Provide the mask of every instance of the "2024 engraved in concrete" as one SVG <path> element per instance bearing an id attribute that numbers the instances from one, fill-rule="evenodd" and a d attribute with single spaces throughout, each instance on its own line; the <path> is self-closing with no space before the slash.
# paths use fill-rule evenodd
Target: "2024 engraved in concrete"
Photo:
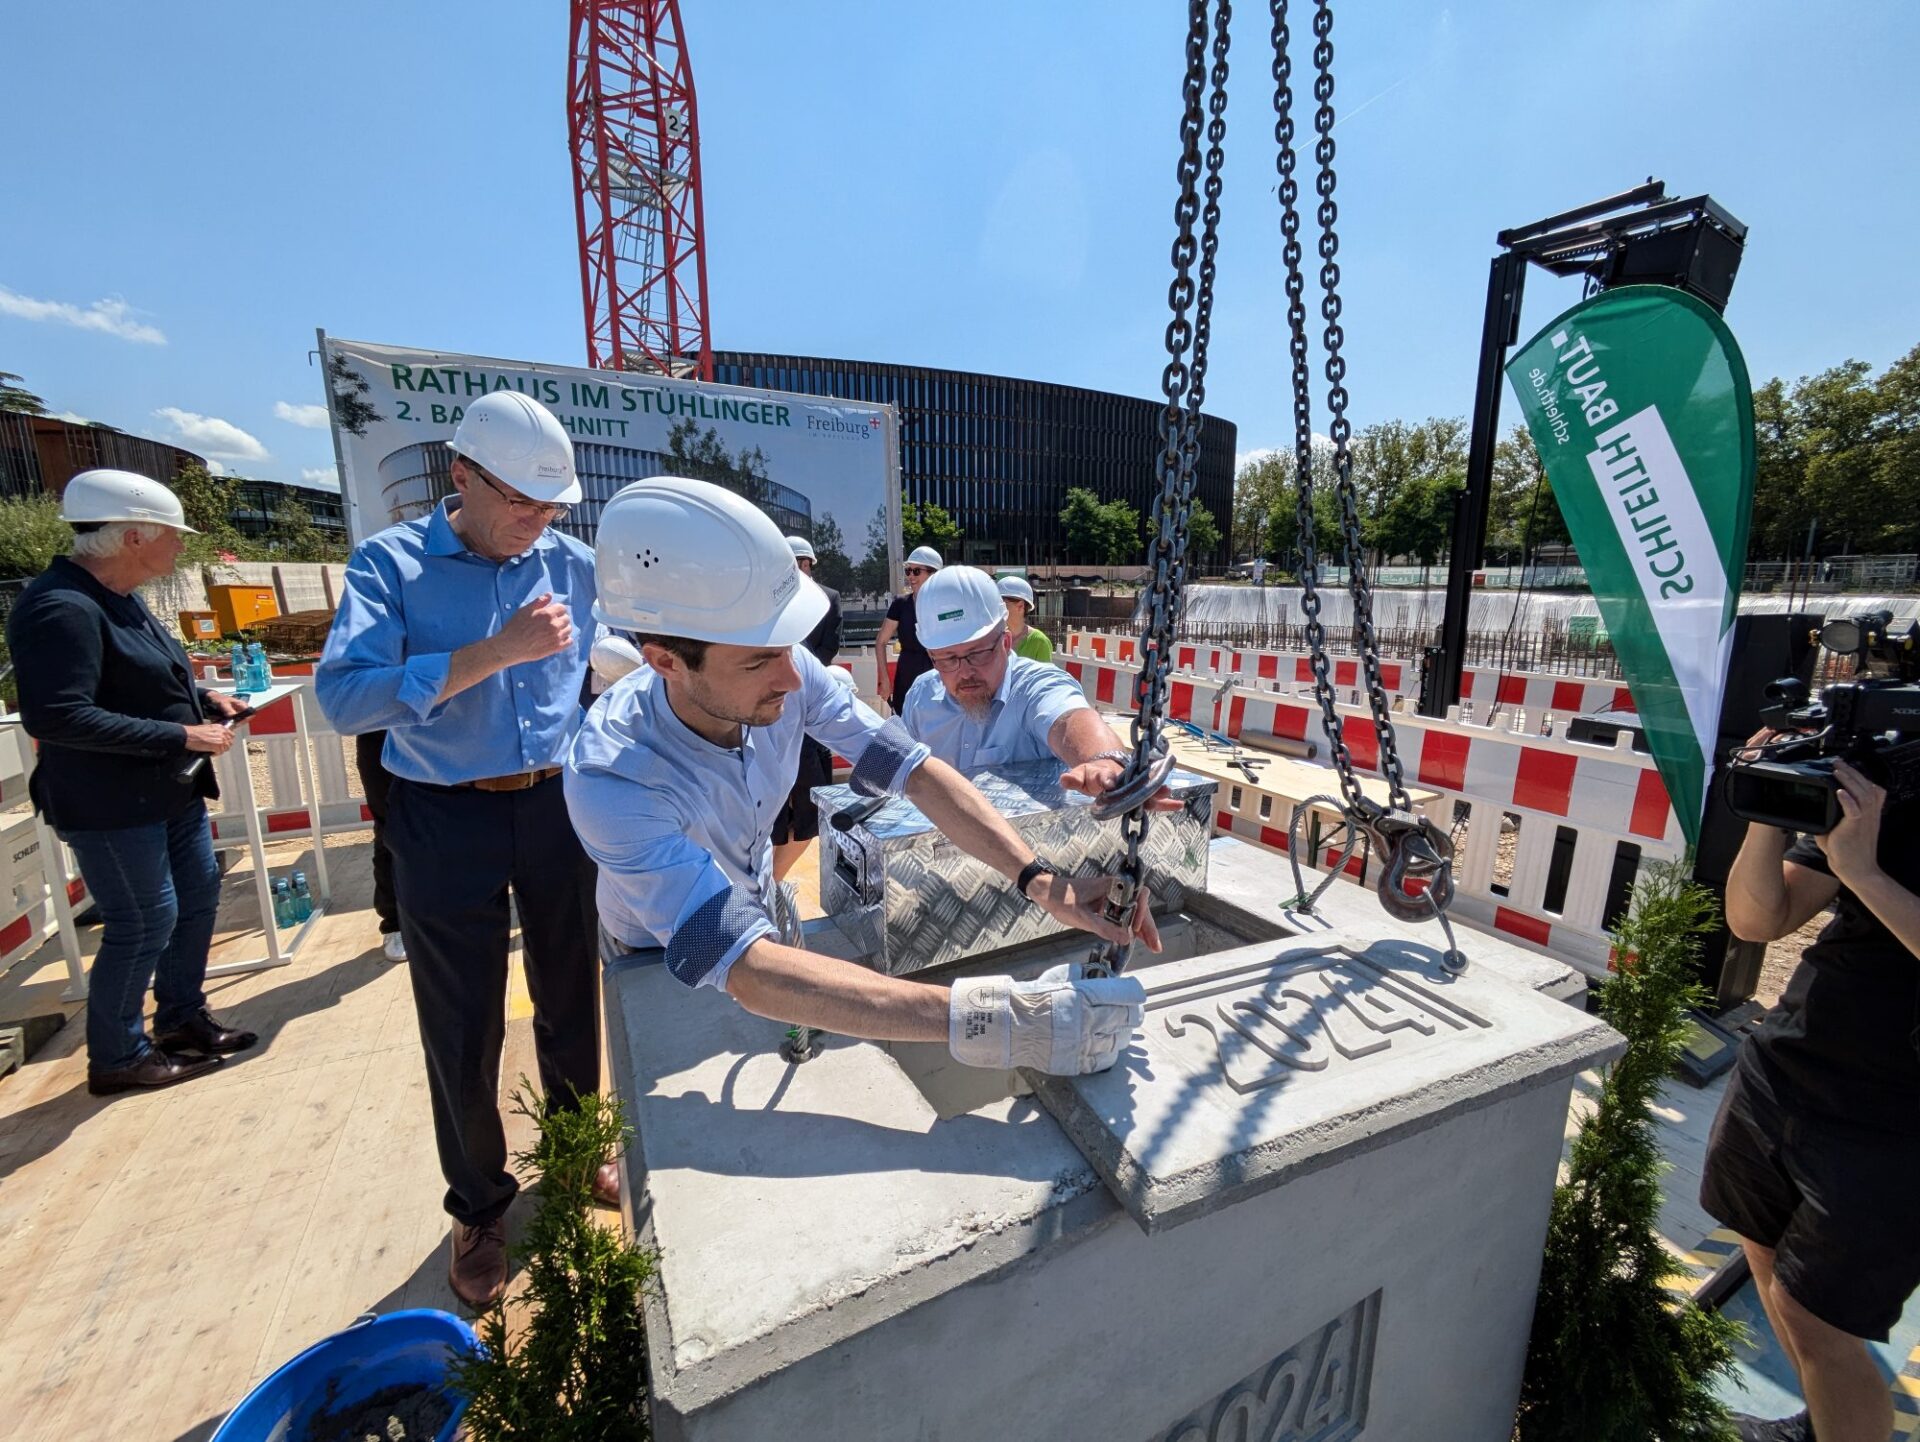
<path id="1" fill-rule="evenodd" d="M 1350 1062 L 1443 1039 L 1448 1035 L 1491 1026 L 1490 1022 L 1422 985 L 1357 956 L 1318 956 L 1275 970 L 1265 961 L 1148 990 L 1149 1026 L 1163 1026 L 1167 1037 L 1186 1039 L 1196 1027 L 1212 1036 L 1226 1081 L 1242 1094 L 1279 1082 L 1292 1073 L 1324 1071 L 1337 1060 Z"/>
<path id="2" fill-rule="evenodd" d="M 1365 1425 L 1382 1293 L 1377 1290 L 1269 1362 L 1154 1437 L 1153 1442 L 1346 1442 L 1361 1435 Z"/>

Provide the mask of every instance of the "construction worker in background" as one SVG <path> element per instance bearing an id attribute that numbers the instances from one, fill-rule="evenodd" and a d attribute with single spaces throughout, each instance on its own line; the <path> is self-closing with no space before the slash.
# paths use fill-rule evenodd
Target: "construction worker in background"
<path id="1" fill-rule="evenodd" d="M 506 1009 L 511 893 L 521 931 L 541 1087 L 550 1108 L 598 1091 L 599 1063 L 594 872 L 568 821 L 558 768 L 578 720 L 592 627 L 593 563 L 585 544 L 549 528 L 580 495 L 570 438 L 550 411 L 519 393 L 500 390 L 469 407 L 451 440 L 454 494 L 425 517 L 390 527 L 358 545 L 347 569 L 345 593 L 316 674 L 316 699 L 341 733 L 388 730 L 381 762 L 391 776 L 387 832 L 452 1229 L 449 1281 L 460 1299 L 478 1310 L 502 1294 L 507 1276 L 504 1215 L 515 1193 L 497 1095 Z M 618 1170 L 608 1165 L 596 1180 L 596 1198 L 615 1203 Z"/>
<path id="2" fill-rule="evenodd" d="M 789 791 L 803 737 L 817 739 L 853 761 L 853 786 L 868 794 L 906 794 L 960 849 L 986 862 L 1059 921 L 1117 942 L 1130 933 L 1101 916 L 1106 878 L 1075 880 L 1054 873 L 969 783 L 863 704 L 800 644 L 826 613 L 826 597 L 800 570 L 777 526 L 744 498 L 705 482 L 660 476 L 624 487 L 605 507 L 597 530 L 598 614 L 607 625 L 636 634 L 647 663 L 617 682 L 591 709 L 568 753 L 565 790 L 574 825 L 600 868 L 600 915 L 608 954 L 658 947 L 671 974 L 686 985 L 717 987 L 759 1015 L 858 1038 L 946 1042 L 961 1063 L 1073 1074 L 1111 1066 L 1142 1015 L 1144 992 L 1134 977 L 1083 981 L 1064 966 L 1034 981 L 975 976 L 952 988 L 888 976 L 781 942 L 778 918 L 787 911 L 772 875 L 771 820 Z M 1160 943 L 1143 894 L 1130 929 L 1156 951 Z"/>
<path id="3" fill-rule="evenodd" d="M 786 803 L 776 817 L 772 831 L 775 881 L 783 880 L 801 858 L 809 842 L 819 835 L 818 811 L 811 795 L 812 789 L 832 783 L 832 752 L 817 742 L 805 737 L 801 744 L 797 778 Z M 827 611 L 800 644 L 825 667 L 832 668 L 841 644 L 842 625 L 840 595 L 832 587 L 818 586 L 828 603 Z M 817 558 L 810 541 L 795 534 L 786 538 L 801 574 L 811 579 Z M 839 672 L 851 683 L 851 673 Z"/>
<path id="4" fill-rule="evenodd" d="M 888 686 L 890 708 L 897 716 L 902 709 L 907 692 L 918 678 L 931 668 L 927 653 L 917 636 L 916 597 L 925 581 L 939 571 L 943 564 L 940 554 L 931 547 L 922 545 L 912 551 L 903 567 L 906 591 L 892 599 L 876 638 L 876 661 L 883 668 L 887 665 L 889 643 L 898 640 L 900 652 Z"/>
<path id="5" fill-rule="evenodd" d="M 933 755 L 962 771 L 1056 758 L 1068 766 L 1060 781 L 1066 789 L 1097 797 L 1119 782 L 1133 754 L 1086 699 L 1077 681 L 1060 667 L 1013 654 L 1008 614 L 999 585 L 980 569 L 955 565 L 929 580 L 919 592 L 920 632 L 933 668 L 909 692 L 900 718 L 910 737 L 929 746 Z M 1180 803 L 1165 792 L 1148 803 L 1155 809 L 1177 810 Z"/>
<path id="6" fill-rule="evenodd" d="M 1040 663 L 1052 663 L 1054 648 L 1050 638 L 1030 624 L 1036 603 L 1034 591 L 1028 581 L 1020 576 L 1009 575 L 998 578 L 998 591 L 1003 600 L 1008 620 L 1008 628 L 1014 654 Z"/>

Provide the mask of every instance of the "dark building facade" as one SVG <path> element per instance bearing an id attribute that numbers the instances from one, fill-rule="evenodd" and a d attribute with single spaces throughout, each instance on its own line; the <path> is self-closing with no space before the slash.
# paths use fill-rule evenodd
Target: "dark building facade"
<path id="1" fill-rule="evenodd" d="M 965 556 L 946 558 L 981 564 L 1045 564 L 1068 561 L 1060 516 L 1068 489 L 1081 486 L 1105 501 L 1123 498 L 1148 517 L 1156 494 L 1161 402 L 1029 380 L 891 364 L 716 350 L 713 379 L 719 383 L 895 405 L 899 409 L 902 482 L 909 502 L 937 504 L 951 514 L 963 531 Z M 1208 415 L 1202 429 L 1196 494 L 1225 532 L 1231 519 L 1236 426 Z"/>
<path id="2" fill-rule="evenodd" d="M 32 416 L 16 412 L 0 412 L 0 496 L 22 498 L 43 494 L 60 495 L 73 475 L 90 469 L 105 468 L 125 470 L 167 483 L 189 466 L 206 464 L 200 455 L 175 446 L 122 432 L 104 425 L 74 423 L 47 416 Z"/>
<path id="3" fill-rule="evenodd" d="M 344 502 L 339 492 L 320 488 L 259 479 L 241 478 L 236 480 L 231 518 L 235 528 L 241 535 L 256 538 L 266 537 L 272 529 L 274 513 L 287 501 L 295 501 L 307 510 L 314 528 L 329 538 L 345 544 L 347 536 Z"/>

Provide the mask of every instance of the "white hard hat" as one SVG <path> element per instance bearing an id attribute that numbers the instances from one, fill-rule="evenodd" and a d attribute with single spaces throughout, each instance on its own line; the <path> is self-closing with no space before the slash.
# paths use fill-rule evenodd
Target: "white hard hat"
<path id="1" fill-rule="evenodd" d="M 611 634 L 595 640 L 590 651 L 590 665 L 595 674 L 608 684 L 615 682 L 644 664 L 642 655 L 634 645 L 623 637 Z"/>
<path id="2" fill-rule="evenodd" d="M 793 552 L 773 521 L 740 495 L 705 481 L 662 476 L 629 483 L 607 502 L 599 520 L 596 540 L 597 620 L 615 629 L 745 646 L 786 646 L 802 641 L 829 609 L 825 592 L 799 571 Z"/>
<path id="3" fill-rule="evenodd" d="M 956 566 L 941 570 L 923 584 L 915 600 L 917 634 L 920 644 L 929 651 L 959 645 L 978 639 L 1006 622 L 1007 614 L 997 585 L 988 573 L 970 566 Z"/>
<path id="4" fill-rule="evenodd" d="M 69 480 L 62 495 L 61 518 L 74 525 L 126 522 L 163 525 L 182 532 L 198 533 L 186 524 L 181 500 L 170 488 L 151 478 L 124 470 L 96 469 L 77 474 Z"/>
<path id="5" fill-rule="evenodd" d="M 940 570 L 944 563 L 938 551 L 929 546 L 922 545 L 914 549 L 906 560 L 906 564 L 928 567 L 936 571 Z"/>
<path id="6" fill-rule="evenodd" d="M 806 538 L 796 535 L 788 535 L 786 540 L 795 558 L 817 561 L 817 557 L 813 546 Z"/>
<path id="7" fill-rule="evenodd" d="M 516 391 L 496 391 L 477 400 L 465 413 L 449 443 L 451 449 L 535 501 L 571 504 L 583 495 L 577 479 L 572 441 L 554 414 L 540 403 Z"/>
<path id="8" fill-rule="evenodd" d="M 1031 586 L 1025 578 L 1013 575 L 999 577 L 997 584 L 999 593 L 1002 598 L 1016 599 L 1022 601 L 1030 608 L 1035 606 L 1035 595 Z"/>

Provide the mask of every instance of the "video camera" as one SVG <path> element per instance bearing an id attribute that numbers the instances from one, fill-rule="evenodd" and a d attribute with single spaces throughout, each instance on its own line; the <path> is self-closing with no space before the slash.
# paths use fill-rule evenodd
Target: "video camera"
<path id="1" fill-rule="evenodd" d="M 1892 613 L 1884 610 L 1857 618 L 1828 621 L 1818 632 L 1819 643 L 1831 652 L 1856 657 L 1856 675 L 1880 672 L 1865 679 L 1829 684 L 1810 702 L 1808 684 L 1793 676 L 1768 684 L 1761 720 L 1768 728 L 1787 733 L 1762 745 L 1737 751 L 1725 774 L 1726 800 L 1733 814 L 1746 820 L 1816 835 L 1830 832 L 1842 818 L 1834 765 L 1843 760 L 1886 790 L 1892 803 L 1920 797 L 1920 644 L 1920 623 L 1909 623 L 1904 632 L 1894 632 Z"/>

